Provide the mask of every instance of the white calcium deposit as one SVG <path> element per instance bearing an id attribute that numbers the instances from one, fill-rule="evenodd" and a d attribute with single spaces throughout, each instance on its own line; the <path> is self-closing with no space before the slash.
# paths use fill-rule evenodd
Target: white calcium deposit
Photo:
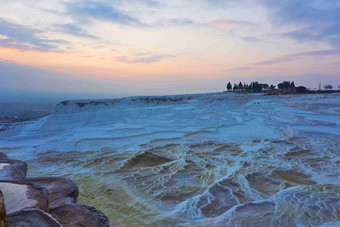
<path id="1" fill-rule="evenodd" d="M 339 190 L 340 175 L 340 94 L 318 94 L 271 96 L 256 94 L 214 93 L 207 94 L 149 97 L 132 97 L 113 100 L 89 100 L 67 101 L 60 103 L 52 114 L 37 121 L 15 124 L 0 133 L 0 150 L 13 158 L 27 161 L 30 167 L 29 176 L 65 176 L 70 177 L 77 182 L 80 188 L 80 200 L 90 205 L 96 206 L 109 216 L 111 223 L 123 226 L 201 224 L 209 220 L 214 224 L 228 216 L 228 222 L 233 223 L 230 218 L 236 217 L 232 212 L 243 207 L 252 207 L 251 203 L 257 202 L 271 211 L 273 205 L 261 204 L 264 200 L 279 206 L 287 193 L 298 195 L 296 187 L 330 184 L 325 193 L 336 198 L 335 191 Z M 303 216 L 302 210 L 307 208 L 289 203 L 272 215 L 273 220 L 282 219 L 289 210 L 302 215 L 295 217 L 297 225 L 321 225 L 338 221 L 337 212 L 329 219 L 318 212 L 318 220 Z M 332 212 L 339 207 L 331 202 L 326 203 L 321 196 L 319 202 L 324 204 Z M 290 220 L 274 222 L 293 224 Z M 309 198 L 307 194 L 303 194 L 303 200 Z M 323 195 L 318 192 L 316 196 Z M 311 211 L 308 215 L 313 216 Z"/>

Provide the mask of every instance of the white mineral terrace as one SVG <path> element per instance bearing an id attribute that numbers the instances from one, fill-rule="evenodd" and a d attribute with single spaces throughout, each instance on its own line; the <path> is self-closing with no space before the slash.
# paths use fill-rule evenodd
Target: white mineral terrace
<path id="1" fill-rule="evenodd" d="M 63 102 L 57 106 L 53 114 L 34 122 L 14 125 L 7 130 L 0 132 L 0 151 L 7 153 L 10 158 L 26 161 L 30 167 L 28 175 L 33 176 L 66 176 L 76 181 L 80 189 L 80 202 L 100 208 L 110 219 L 110 223 L 122 226 L 159 225 L 175 224 L 204 226 L 224 223 L 245 225 L 251 220 L 268 225 L 328 225 L 339 221 L 340 211 L 339 187 L 340 181 L 340 94 L 323 94 L 268 96 L 257 94 L 242 94 L 216 93 L 209 94 L 155 97 L 134 97 L 115 100 L 88 100 Z"/>

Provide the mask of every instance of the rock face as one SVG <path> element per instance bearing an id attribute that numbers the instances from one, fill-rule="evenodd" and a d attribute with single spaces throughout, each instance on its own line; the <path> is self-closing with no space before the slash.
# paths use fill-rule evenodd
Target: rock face
<path id="1" fill-rule="evenodd" d="M 0 190 L 0 227 L 6 227 L 8 226 L 7 217 L 5 206 L 4 199 L 2 192 Z"/>
<path id="2" fill-rule="evenodd" d="M 1 152 L 0 153 L 0 160 L 7 159 L 8 159 L 7 155 Z"/>
<path id="3" fill-rule="evenodd" d="M 0 162 L 0 179 L 3 180 L 22 180 L 26 178 L 27 169 L 27 165 L 25 162 L 17 161 L 18 160 L 1 159 Z"/>
<path id="4" fill-rule="evenodd" d="M 8 215 L 26 208 L 37 208 L 43 210 L 47 210 L 48 204 L 48 196 L 47 191 L 43 188 L 37 185 L 30 183 L 26 183 L 18 181 L 0 181 L 0 189 L 3 193 L 5 198 L 5 204 L 6 210 Z"/>
<path id="5" fill-rule="evenodd" d="M 38 209 L 25 209 L 12 214 L 8 217 L 9 222 L 9 226 L 14 227 L 30 227 L 34 226 L 45 227 L 62 227 L 62 225 L 50 215 Z"/>
<path id="6" fill-rule="evenodd" d="M 110 227 L 109 222 L 107 218 L 102 212 L 95 208 L 79 204 L 78 204 L 72 203 L 74 204 L 65 204 L 51 210 L 50 209 L 50 214 L 58 220 L 62 225 L 67 226 L 89 226 L 87 227 L 95 226 Z"/>
<path id="7" fill-rule="evenodd" d="M 32 178 L 26 179 L 27 167 L 27 163 L 19 161 L 7 159 L 6 155 L 0 152 L 0 189 L 3 193 L 3 198 L 0 192 L 0 227 L 5 226 L 8 220 L 9 226 L 18 227 L 29 227 L 33 226 L 46 227 L 75 226 L 84 226 L 93 227 L 91 226 L 106 227 L 110 225 L 107 217 L 102 212 L 95 208 L 83 205 L 77 204 L 78 198 L 78 186 L 72 180 L 60 177 L 48 177 Z M 7 212 L 7 221 L 6 219 L 6 211 Z"/>
<path id="8" fill-rule="evenodd" d="M 78 191 L 78 187 L 75 182 L 69 179 L 64 178 L 60 177 L 42 177 L 40 178 L 29 178 L 25 180 L 25 182 L 32 183 L 36 184 L 44 188 L 48 191 L 48 201 L 49 199 L 48 209 L 52 209 L 57 207 L 60 205 L 70 203 L 77 203 L 79 190 Z"/>

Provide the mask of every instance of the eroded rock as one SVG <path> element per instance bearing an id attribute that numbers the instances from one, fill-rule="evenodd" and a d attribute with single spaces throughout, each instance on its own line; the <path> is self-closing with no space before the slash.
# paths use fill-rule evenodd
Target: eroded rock
<path id="1" fill-rule="evenodd" d="M 258 201 L 235 206 L 226 212 L 219 216 L 214 218 L 209 218 L 200 220 L 193 223 L 187 223 L 188 226 L 245 226 L 257 226 L 261 227 L 272 226 L 318 226 L 322 225 L 329 226 L 337 226 L 338 221 L 340 218 L 340 187 L 337 185 L 322 185 L 300 186 L 284 190 L 267 200 Z"/>
<path id="2" fill-rule="evenodd" d="M 286 188 L 287 186 L 284 181 L 278 180 L 270 177 L 263 173 L 252 173 L 254 174 L 250 174 L 246 175 L 246 178 L 249 184 L 249 186 L 266 195 L 269 196 L 273 195 L 282 190 Z"/>
<path id="3" fill-rule="evenodd" d="M 94 227 L 92 226 L 101 227 L 109 227 L 109 223 L 108 219 L 102 212 L 95 208 L 83 205 L 77 204 L 65 204 L 51 210 L 50 209 L 50 214 L 64 226 L 75 226 Z"/>
<path id="4" fill-rule="evenodd" d="M 26 178 L 27 168 L 27 164 L 24 162 L 16 160 L 5 159 L 1 159 L 0 162 L 0 180 L 23 180 Z"/>
<path id="5" fill-rule="evenodd" d="M 340 218 L 340 186 L 336 185 L 313 185 L 309 186 L 300 186 L 285 190 L 279 193 L 272 198 L 276 201 L 277 207 L 276 216 L 281 218 L 276 218 L 273 222 L 274 225 L 279 226 L 293 226 L 297 223 L 307 226 L 317 226 L 326 223 L 338 221 Z"/>
<path id="6" fill-rule="evenodd" d="M 139 167 L 150 167 L 159 165 L 172 161 L 172 159 L 156 155 L 150 152 L 144 152 L 133 157 L 126 162 L 122 168 L 123 169 L 128 169 L 130 170 L 135 169 Z"/>
<path id="7" fill-rule="evenodd" d="M 78 187 L 75 182 L 69 179 L 64 178 L 60 177 L 42 177 L 38 178 L 30 178 L 25 181 L 25 182 L 29 182 L 37 184 L 40 186 L 45 188 L 48 192 L 49 205 L 49 209 L 52 209 L 57 207 L 61 205 L 61 204 L 72 203 L 77 203 L 79 190 L 78 191 Z"/>
<path id="8" fill-rule="evenodd" d="M 249 227 L 247 226 L 258 227 L 264 227 L 271 226 L 271 222 L 275 212 L 275 203 L 270 201 L 262 201 L 258 202 L 248 203 L 236 206 L 231 209 L 223 214 L 215 218 L 205 219 L 189 224 L 195 226 L 228 226 Z"/>
<path id="9" fill-rule="evenodd" d="M 0 160 L 7 159 L 8 159 L 7 155 L 5 153 L 1 152 L 0 153 Z"/>
<path id="10" fill-rule="evenodd" d="M 287 182 L 292 185 L 312 185 L 317 183 L 309 178 L 312 177 L 308 175 L 297 171 L 291 170 L 279 169 L 275 169 L 277 170 L 274 170 L 269 174 L 273 177 L 277 179 L 283 180 Z"/>
<path id="11" fill-rule="evenodd" d="M 47 210 L 48 204 L 48 198 L 47 191 L 41 187 L 35 184 L 31 183 L 12 181 L 0 181 L 0 190 L 2 191 L 5 198 L 5 205 L 8 216 L 9 215 L 20 210 L 27 208 L 37 208 L 43 210 Z"/>
<path id="12" fill-rule="evenodd" d="M 1 189 L 0 192 L 0 226 L 3 227 L 8 226 L 7 218 L 7 214 L 6 212 L 4 199 Z"/>
<path id="13" fill-rule="evenodd" d="M 50 215 L 38 209 L 26 209 L 19 211 L 12 214 L 8 216 L 8 222 L 10 227 L 30 227 L 34 226 L 39 227 L 62 227 L 62 225 L 55 219 Z"/>
<path id="14" fill-rule="evenodd" d="M 209 189 L 209 195 L 213 198 L 210 198 L 208 204 L 202 207 L 201 209 L 201 213 L 206 217 L 214 217 L 220 215 L 234 206 L 238 204 L 239 204 L 238 200 L 233 194 L 231 189 L 227 187 L 223 186 L 219 184 L 215 185 Z"/>

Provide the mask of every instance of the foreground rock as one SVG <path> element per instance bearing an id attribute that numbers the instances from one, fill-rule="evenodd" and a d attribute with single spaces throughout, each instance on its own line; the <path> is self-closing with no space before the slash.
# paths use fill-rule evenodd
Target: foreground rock
<path id="1" fill-rule="evenodd" d="M 93 227 L 91 226 L 106 227 L 110 225 L 107 217 L 102 212 L 95 208 L 83 205 L 77 204 L 78 196 L 78 186 L 72 180 L 60 177 L 48 177 L 32 178 L 26 179 L 27 167 L 27 163 L 19 161 L 7 159 L 6 155 L 0 152 L 0 189 L 3 193 L 5 204 L 0 214 L 0 227 L 5 226 L 8 220 L 9 226 L 27 227 L 34 226 L 45 227 L 74 226 Z M 7 220 L 4 214 L 7 211 Z"/>
<path id="2" fill-rule="evenodd" d="M 8 217 L 9 222 L 9 226 L 14 227 L 30 227 L 34 226 L 45 227 L 62 227 L 62 225 L 50 215 L 38 209 L 25 209 L 14 213 L 9 216 Z"/>
<path id="3" fill-rule="evenodd" d="M 7 215 L 28 208 L 37 208 L 43 210 L 47 210 L 48 206 L 48 198 L 47 191 L 43 188 L 39 186 L 32 183 L 26 183 L 18 181 L 0 181 L 0 189 L 3 193 L 5 200 L 5 204 Z"/>
<path id="4" fill-rule="evenodd" d="M 19 161 L 15 160 L 5 159 L 0 159 L 0 179 L 3 180 L 22 180 L 26 178 L 27 168 L 27 164 L 24 162 Z"/>
<path id="5" fill-rule="evenodd" d="M 60 177 L 41 177 L 39 178 L 30 178 L 25 180 L 25 182 L 29 183 L 33 183 L 38 185 L 46 189 L 48 193 L 48 201 L 49 199 L 48 209 L 52 209 L 57 207 L 63 204 L 72 203 L 77 203 L 78 199 L 78 194 L 79 192 L 78 187 L 75 182 L 69 179 L 64 178 Z"/>
<path id="6" fill-rule="evenodd" d="M 1 152 L 0 153 L 0 160 L 8 159 L 7 155 Z"/>
<path id="7" fill-rule="evenodd" d="M 110 227 L 108 219 L 102 212 L 95 208 L 79 204 L 72 203 L 74 204 L 66 204 L 51 210 L 50 209 L 50 214 L 56 219 L 64 226 L 97 226 Z"/>
<path id="8" fill-rule="evenodd" d="M 8 226 L 7 217 L 5 206 L 4 199 L 2 192 L 0 190 L 0 226 L 3 227 Z"/>

